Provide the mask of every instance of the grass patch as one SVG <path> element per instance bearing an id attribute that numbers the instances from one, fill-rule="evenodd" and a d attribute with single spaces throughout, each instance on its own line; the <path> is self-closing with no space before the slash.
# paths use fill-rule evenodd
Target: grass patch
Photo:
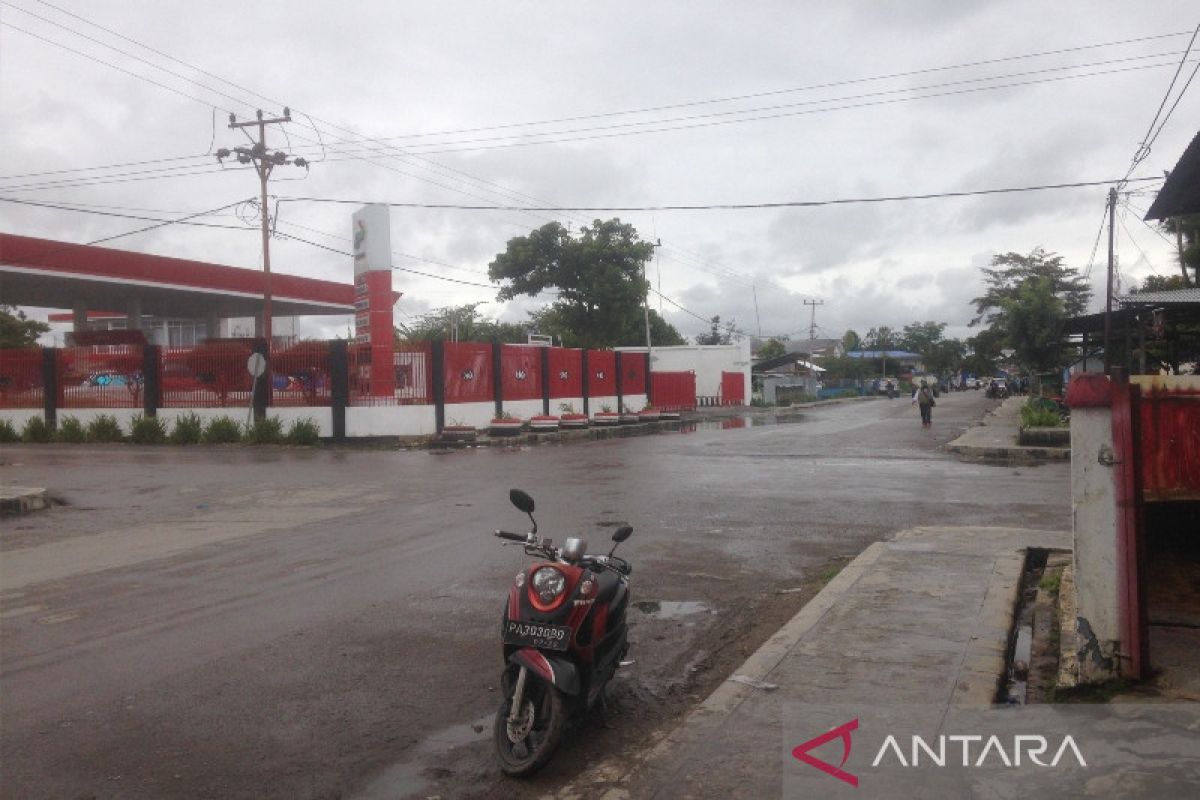
<path id="1" fill-rule="evenodd" d="M 1039 588 L 1058 596 L 1061 586 L 1062 574 L 1062 570 L 1057 570 L 1052 572 L 1044 574 L 1039 583 Z"/>
<path id="2" fill-rule="evenodd" d="M 130 434 L 130 441 L 139 444 L 162 444 L 168 440 L 168 432 L 165 422 L 157 418 L 143 415 L 137 415 L 132 419 Z"/>
<path id="3" fill-rule="evenodd" d="M 316 445 L 319 441 L 320 430 L 316 421 L 310 418 L 293 420 L 285 437 L 288 443 L 294 445 L 309 446 Z"/>
<path id="4" fill-rule="evenodd" d="M 841 572 L 845 565 L 840 563 L 829 564 L 822 568 L 817 577 L 818 582 L 823 586 L 827 584 Z"/>
<path id="5" fill-rule="evenodd" d="M 60 419 L 55 436 L 56 441 L 67 443 L 84 443 L 87 439 L 87 432 L 81 421 L 77 418 L 72 416 L 68 416 Z"/>
<path id="6" fill-rule="evenodd" d="M 244 439 L 246 443 L 257 445 L 278 444 L 283 443 L 284 437 L 281 420 L 277 417 L 266 417 L 256 420 L 246 428 Z"/>
<path id="7" fill-rule="evenodd" d="M 1032 402 L 1039 398 L 1033 398 L 1020 408 L 1021 426 L 1027 428 L 1034 427 L 1063 427 L 1063 421 L 1057 410 Z"/>
<path id="8" fill-rule="evenodd" d="M 47 443 L 53 440 L 54 431 L 41 416 L 35 416 L 29 418 L 23 427 L 21 435 L 21 440 L 26 443 Z"/>
<path id="9" fill-rule="evenodd" d="M 98 443 L 109 443 L 120 442 L 124 440 L 124 435 L 119 423 L 115 416 L 105 414 L 101 414 L 92 419 L 87 426 L 87 441 Z"/>
<path id="10" fill-rule="evenodd" d="M 177 445 L 187 445 L 200 443 L 203 435 L 203 424 L 199 416 L 192 412 L 180 415 L 176 418 L 172 429 L 169 435 L 169 443 Z"/>
<path id="11" fill-rule="evenodd" d="M 237 443 L 242 440 L 242 427 L 236 420 L 226 416 L 212 418 L 205 427 L 201 440 L 204 444 L 222 444 Z"/>

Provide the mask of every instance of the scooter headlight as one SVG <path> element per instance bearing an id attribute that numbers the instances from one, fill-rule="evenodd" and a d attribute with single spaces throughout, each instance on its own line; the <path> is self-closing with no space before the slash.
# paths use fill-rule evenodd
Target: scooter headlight
<path id="1" fill-rule="evenodd" d="M 534 572 L 531 581 L 531 587 L 543 604 L 551 604 L 565 591 L 566 579 L 562 572 L 552 567 L 543 567 Z"/>

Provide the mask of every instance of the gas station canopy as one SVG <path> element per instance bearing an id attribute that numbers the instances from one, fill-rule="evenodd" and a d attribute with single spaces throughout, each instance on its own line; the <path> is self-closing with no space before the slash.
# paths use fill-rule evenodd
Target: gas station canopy
<path id="1" fill-rule="evenodd" d="M 142 314 L 165 318 L 252 317 L 262 312 L 265 275 L 262 271 L 80 244 L 0 233 L 0 304 L 72 310 L 77 309 L 124 312 L 134 303 Z M 272 316 L 345 315 L 354 313 L 355 285 L 275 273 L 271 274 Z"/>

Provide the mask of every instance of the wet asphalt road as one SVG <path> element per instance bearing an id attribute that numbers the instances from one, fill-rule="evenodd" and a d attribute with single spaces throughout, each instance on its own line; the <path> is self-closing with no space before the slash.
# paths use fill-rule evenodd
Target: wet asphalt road
<path id="1" fill-rule="evenodd" d="M 627 697 L 663 697 L 689 652 L 702 650 L 711 627 L 754 597 L 793 585 L 834 556 L 853 556 L 870 543 L 917 524 L 1069 527 L 1067 465 L 1014 468 L 962 463 L 935 450 L 981 416 L 991 403 L 973 391 L 939 399 L 932 430 L 923 430 L 908 400 L 857 402 L 808 410 L 796 422 L 725 429 L 715 422 L 690 432 L 558 446 L 433 452 L 385 450 L 8 446 L 0 454 L 0 480 L 48 488 L 65 503 L 43 513 L 0 519 L 0 796 L 7 798 L 384 797 L 458 786 L 502 796 L 538 793 L 579 769 L 565 758 L 530 788 L 500 780 L 478 730 L 497 705 L 498 646 L 495 624 L 507 586 L 525 558 L 487 534 L 496 527 L 521 530 L 522 518 L 507 502 L 508 487 L 523 487 L 536 498 L 541 531 L 558 539 L 583 532 L 597 550 L 614 525 L 629 521 L 636 533 L 621 551 L 635 563 L 634 600 L 694 601 L 702 611 L 682 620 L 634 619 L 635 670 Z"/>

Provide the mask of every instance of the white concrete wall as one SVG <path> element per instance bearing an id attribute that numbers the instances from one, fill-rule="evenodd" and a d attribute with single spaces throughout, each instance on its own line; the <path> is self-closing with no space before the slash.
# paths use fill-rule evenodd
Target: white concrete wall
<path id="1" fill-rule="evenodd" d="M 603 410 L 603 406 L 609 406 L 612 411 L 619 411 L 617 397 L 614 395 L 610 396 L 598 396 L 589 398 L 589 414 Z M 582 406 L 579 407 L 582 414 Z"/>
<path id="2" fill-rule="evenodd" d="M 534 400 L 523 400 L 503 401 L 502 407 L 504 411 L 519 419 L 528 420 L 533 416 L 543 414 L 543 403 L 541 399 Z"/>
<path id="3" fill-rule="evenodd" d="M 742 341 L 729 345 L 687 345 L 653 348 L 651 366 L 652 371 L 671 372 L 693 371 L 696 375 L 696 391 L 698 396 L 717 396 L 720 392 L 722 372 L 743 372 L 745 384 L 745 399 L 748 404 L 751 390 L 751 368 L 750 341 L 746 337 Z M 645 353 L 647 348 L 616 348 L 621 351 Z"/>
<path id="4" fill-rule="evenodd" d="M 550 401 L 550 414 L 559 415 L 566 413 L 562 410 L 561 406 L 565 404 L 571 405 L 574 409 L 574 413 L 583 413 L 583 400 L 581 396 L 580 397 L 560 398 L 552 398 Z"/>
<path id="5" fill-rule="evenodd" d="M 431 405 L 401 405 L 397 406 L 372 406 L 350 407 L 346 408 L 346 437 L 433 435 L 436 431 L 435 407 Z M 454 407 L 477 406 L 485 404 L 459 404 Z M 450 421 L 449 410 L 451 406 L 447 406 L 447 425 Z M 487 403 L 489 419 L 493 406 Z M 473 419 L 462 424 L 476 424 Z"/>
<path id="6" fill-rule="evenodd" d="M 624 395 L 623 399 L 626 409 L 633 412 L 641 411 L 647 404 L 647 394 L 635 394 L 633 395 Z"/>
<path id="7" fill-rule="evenodd" d="M 44 416 L 42 410 L 38 409 L 0 409 L 0 420 L 8 420 L 19 435 L 26 424 L 28 419 L 32 417 L 42 418 Z"/>
<path id="8" fill-rule="evenodd" d="M 1117 524 L 1114 468 L 1111 464 L 1113 453 L 1112 449 L 1111 408 L 1072 408 L 1071 413 L 1071 480 L 1075 573 L 1078 603 L 1079 661 L 1080 679 L 1084 682 L 1102 681 L 1115 677 L 1119 665 L 1115 655 L 1119 634 L 1119 591 L 1117 561 Z"/>
<path id="9" fill-rule="evenodd" d="M 493 401 L 482 402 L 449 404 L 445 405 L 445 424 L 450 425 L 455 424 L 468 425 L 478 428 L 487 428 L 491 420 L 495 415 L 495 406 Z M 428 408 L 430 417 L 433 418 L 435 408 L 431 405 L 426 407 L 413 407 L 417 408 Z"/>

